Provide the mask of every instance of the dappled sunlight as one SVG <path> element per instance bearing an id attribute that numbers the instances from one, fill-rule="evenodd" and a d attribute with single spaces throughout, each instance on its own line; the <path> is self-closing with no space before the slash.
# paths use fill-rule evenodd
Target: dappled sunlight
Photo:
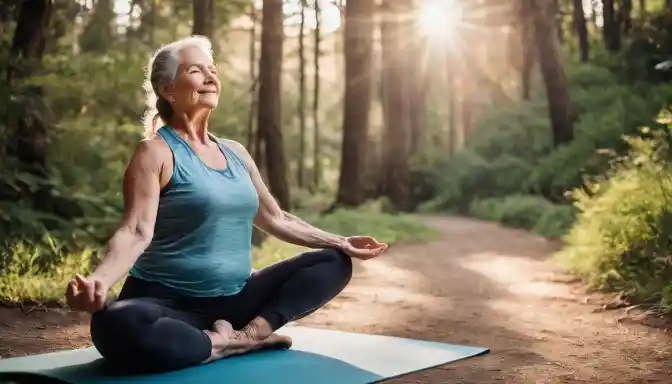
<path id="1" fill-rule="evenodd" d="M 542 298 L 559 298 L 564 297 L 569 298 L 573 297 L 570 289 L 567 285 L 550 282 L 540 281 L 536 281 L 529 275 L 531 270 L 537 271 L 541 269 L 548 270 L 548 274 L 552 271 L 544 261 L 491 252 L 471 254 L 460 261 L 460 265 L 464 268 L 482 275 L 501 285 L 509 294 L 536 296 Z"/>

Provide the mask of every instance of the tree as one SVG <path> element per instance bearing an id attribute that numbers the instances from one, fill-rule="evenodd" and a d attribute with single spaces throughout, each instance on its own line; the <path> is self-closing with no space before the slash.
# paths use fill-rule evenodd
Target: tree
<path id="1" fill-rule="evenodd" d="M 35 73 L 40 66 L 45 48 L 47 32 L 54 3 L 50 0 L 24 0 L 21 6 L 10 52 L 10 66 L 7 71 L 7 84 L 13 85 L 18 88 L 17 80 L 28 78 Z M 49 118 L 50 112 L 43 99 L 43 91 L 41 86 L 21 86 L 18 93 L 22 96 L 16 117 L 14 136 L 8 152 L 15 155 L 35 172 L 41 174 L 46 162 L 46 154 L 49 131 Z"/>
<path id="2" fill-rule="evenodd" d="M 549 116 L 551 121 L 553 141 L 556 147 L 569 142 L 573 139 L 573 120 L 568 88 L 568 83 L 561 58 L 557 38 L 553 24 L 553 18 L 549 16 L 548 0 L 531 0 L 529 4 L 531 7 L 534 23 L 536 47 L 549 105 Z"/>
<path id="3" fill-rule="evenodd" d="M 193 18 L 192 35 L 201 35 L 206 36 L 212 39 L 214 35 L 214 17 L 213 0 L 193 0 Z"/>
<path id="4" fill-rule="evenodd" d="M 588 31 L 586 23 L 585 13 L 583 7 L 583 0 L 573 0 L 573 25 L 578 37 L 580 50 L 580 60 L 583 62 L 587 62 L 589 58 L 589 50 Z"/>
<path id="5" fill-rule="evenodd" d="M 297 168 L 297 182 L 299 187 L 304 187 L 304 181 L 306 132 L 306 71 L 305 48 L 306 9 L 306 0 L 301 0 L 299 42 L 299 103 L 298 108 L 300 132 L 299 133 L 299 152 Z"/>
<path id="6" fill-rule="evenodd" d="M 320 67 L 321 27 L 321 11 L 319 3 L 319 0 L 314 0 L 316 26 L 314 32 L 314 81 L 313 104 L 312 112 L 313 122 L 313 139 L 314 145 L 313 150 L 313 177 L 314 175 L 313 187 L 316 191 L 319 186 L 321 176 L 320 155 L 320 135 L 319 112 L 320 100 L 319 96 L 320 90 Z"/>
<path id="7" fill-rule="evenodd" d="M 614 0 L 602 0 L 603 28 L 603 36 L 605 47 L 612 52 L 617 52 L 620 48 L 620 30 L 615 7 Z"/>
<path id="8" fill-rule="evenodd" d="M 264 0 L 262 10 L 261 48 L 259 70 L 258 127 L 261 137 L 265 143 L 265 158 L 269 188 L 283 210 L 290 210 L 290 194 L 287 180 L 286 161 L 282 131 L 281 90 L 282 55 L 283 49 L 283 0 Z"/>
<path id="9" fill-rule="evenodd" d="M 373 28 L 373 17 L 375 4 L 373 0 L 349 1 L 345 8 L 345 44 L 344 48 L 345 60 L 345 87 L 343 129 L 340 174 L 336 205 L 351 206 L 356 206 L 362 203 L 364 198 L 363 176 L 365 171 L 365 161 L 371 101 L 372 72 Z"/>
<path id="10" fill-rule="evenodd" d="M 383 142 L 383 191 L 397 210 L 404 210 L 408 209 L 409 185 L 409 172 L 408 165 L 410 150 L 410 106 L 408 95 L 407 61 L 416 58 L 409 58 L 404 48 L 406 39 L 410 34 L 406 27 L 409 23 L 406 16 L 410 8 L 409 3 L 390 0 L 385 0 L 382 5 L 383 15 L 381 26 L 381 36 L 383 63 L 382 77 L 383 91 L 383 104 L 385 127 Z"/>
<path id="11" fill-rule="evenodd" d="M 410 92 L 410 123 L 411 145 L 411 154 L 417 153 L 420 149 L 424 135 L 424 129 L 426 114 L 426 107 L 427 85 L 428 77 L 425 56 L 426 40 L 415 35 L 409 43 L 410 56 L 416 59 L 409 62 Z M 413 30 L 420 30 L 417 24 Z M 414 9 L 414 13 L 417 13 L 418 9 Z"/>
<path id="12" fill-rule="evenodd" d="M 530 12 L 531 8 L 528 4 L 530 0 L 520 0 L 519 7 L 520 35 L 523 61 L 522 59 L 521 74 L 521 88 L 522 98 L 525 100 L 530 100 L 532 71 L 533 71 L 537 51 L 534 42 L 534 24 L 532 16 Z"/>

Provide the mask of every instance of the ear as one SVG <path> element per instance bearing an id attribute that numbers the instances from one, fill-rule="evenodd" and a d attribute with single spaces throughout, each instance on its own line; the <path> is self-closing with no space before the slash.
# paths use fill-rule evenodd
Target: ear
<path id="1" fill-rule="evenodd" d="M 171 85 L 166 86 L 160 87 L 159 91 L 159 95 L 166 100 L 171 101 L 173 98 L 174 87 Z"/>

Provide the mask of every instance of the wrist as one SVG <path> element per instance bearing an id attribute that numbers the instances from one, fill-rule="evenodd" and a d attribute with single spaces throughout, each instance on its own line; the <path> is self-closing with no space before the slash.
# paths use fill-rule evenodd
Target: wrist
<path id="1" fill-rule="evenodd" d="M 339 250 L 343 250 L 346 247 L 347 243 L 347 237 L 345 236 L 338 236 L 337 240 L 337 244 L 336 246 Z"/>

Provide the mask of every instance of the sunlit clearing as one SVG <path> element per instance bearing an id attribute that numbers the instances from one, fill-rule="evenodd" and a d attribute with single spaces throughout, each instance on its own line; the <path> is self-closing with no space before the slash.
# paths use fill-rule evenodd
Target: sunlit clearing
<path id="1" fill-rule="evenodd" d="M 444 39 L 450 39 L 454 38 L 461 18 L 461 11 L 456 2 L 449 0 L 424 0 L 418 15 L 418 27 L 421 33 L 431 38 Z"/>

